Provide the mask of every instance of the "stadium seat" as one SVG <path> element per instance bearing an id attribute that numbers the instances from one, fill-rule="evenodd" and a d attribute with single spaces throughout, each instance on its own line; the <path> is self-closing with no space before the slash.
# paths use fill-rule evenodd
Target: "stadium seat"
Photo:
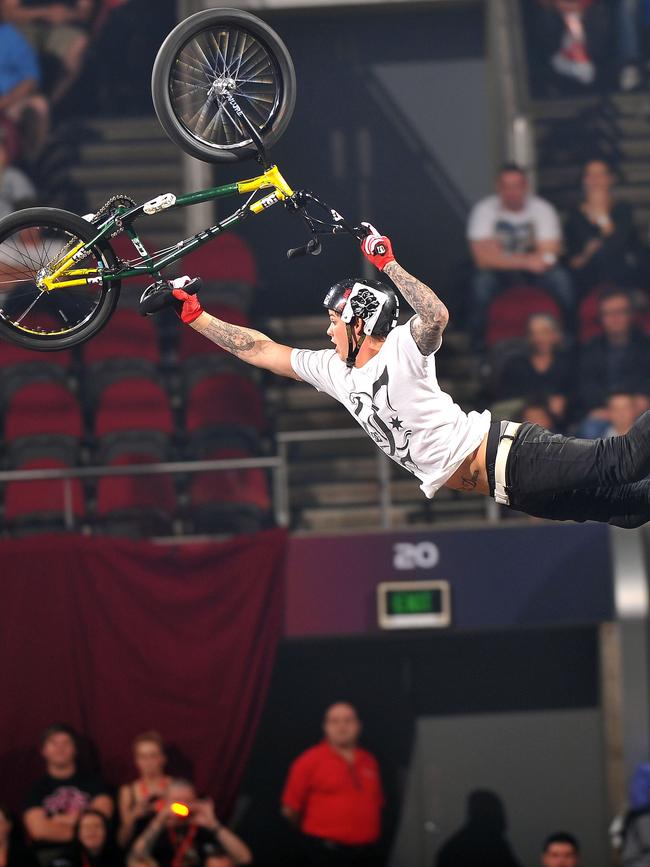
<path id="1" fill-rule="evenodd" d="M 63 434 L 79 439 L 83 433 L 83 426 L 81 410 L 75 394 L 65 385 L 55 382 L 33 382 L 15 390 L 8 399 L 5 417 L 5 440 L 9 442 L 19 437 L 46 434 Z"/>
<path id="2" fill-rule="evenodd" d="M 199 247 L 183 258 L 179 273 L 187 274 L 191 276 L 199 276 L 207 283 L 241 283 L 251 287 L 257 286 L 259 281 L 256 264 L 251 248 L 244 240 L 232 232 L 228 232 Z"/>
<path id="3" fill-rule="evenodd" d="M 13 535 L 24 535 L 34 532 L 48 532 L 74 529 L 66 526 L 65 510 L 66 506 L 66 489 L 63 481 L 51 479 L 35 481 L 16 481 L 8 482 L 5 489 L 5 523 Z M 83 489 L 79 479 L 70 479 L 67 483 L 70 510 L 73 518 L 73 527 L 77 529 L 85 517 L 84 496 Z M 41 457 L 26 460 L 13 469 L 61 469 L 70 466 L 66 461 L 55 457 Z"/>
<path id="4" fill-rule="evenodd" d="M 167 535 L 172 531 L 173 517 L 176 510 L 176 497 L 173 477 L 166 474 L 147 475 L 133 475 L 105 476 L 98 479 L 96 505 L 97 528 L 102 532 L 115 533 L 132 536 Z M 107 466 L 134 466 L 164 462 L 164 450 L 156 448 L 149 439 L 141 442 L 124 443 L 122 447 L 114 444 Z"/>
<path id="5" fill-rule="evenodd" d="M 209 533 L 256 532 L 269 523 L 271 506 L 266 472 L 260 468 L 217 470 L 193 474 L 189 486 L 189 517 L 196 532 Z M 216 449 L 203 453 L 202 460 L 224 460 L 251 457 L 246 450 L 233 448 Z"/>
<path id="6" fill-rule="evenodd" d="M 550 295 L 543 290 L 533 286 L 515 286 L 507 289 L 494 298 L 489 308 L 486 335 L 486 345 L 490 347 L 503 340 L 523 336 L 526 331 L 527 322 L 530 316 L 536 313 L 547 313 L 553 315 L 562 323 L 563 318 L 558 305 Z"/>
<path id="7" fill-rule="evenodd" d="M 157 333 L 151 319 L 147 317 L 143 317 L 133 310 L 124 309 L 116 311 L 102 331 L 83 345 L 83 359 L 86 366 L 94 367 L 97 363 L 130 360 L 147 360 L 153 368 L 159 363 L 160 355 Z"/>
<path id="8" fill-rule="evenodd" d="M 235 430 L 256 441 L 266 426 L 263 403 L 260 391 L 256 384 L 246 376 L 230 372 L 223 372 L 205 376 L 191 386 L 186 398 L 185 428 L 189 434 L 204 436 L 213 431 Z"/>
<path id="9" fill-rule="evenodd" d="M 169 435 L 173 429 L 172 414 L 168 396 L 163 387 L 154 380 L 142 377 L 135 377 L 130 379 L 112 383 L 100 395 L 96 411 L 94 429 L 96 437 L 100 437 L 116 431 L 133 430 L 157 430 Z"/>

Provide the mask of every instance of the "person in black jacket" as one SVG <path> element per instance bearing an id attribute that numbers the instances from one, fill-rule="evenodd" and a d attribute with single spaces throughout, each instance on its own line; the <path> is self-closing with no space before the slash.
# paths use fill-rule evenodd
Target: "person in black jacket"
<path id="1" fill-rule="evenodd" d="M 567 350 L 564 336 L 560 324 L 552 315 L 544 313 L 536 313 L 529 318 L 527 329 L 527 345 L 525 351 L 514 353 L 503 362 L 496 389 L 496 399 L 544 399 L 556 420 L 560 422 L 564 419 L 566 412 L 567 396 L 571 390 L 574 373 L 574 365 L 571 353 Z"/>
<path id="2" fill-rule="evenodd" d="M 584 293 L 599 285 L 633 285 L 636 277 L 636 256 L 639 244 L 633 218 L 633 212 L 629 204 L 615 201 L 611 190 L 614 180 L 610 167 L 604 160 L 590 160 L 584 167 L 582 179 L 584 195 L 581 203 L 570 211 L 565 228 L 565 238 L 568 262 L 576 286 Z"/>
<path id="3" fill-rule="evenodd" d="M 443 844 L 437 856 L 436 867 L 522 867 L 516 858 L 505 835 L 507 825 L 505 812 L 501 799 L 494 792 L 487 790 L 475 790 L 468 795 L 466 823 L 451 837 Z"/>
<path id="4" fill-rule="evenodd" d="M 33 853 L 23 845 L 20 841 L 16 839 L 12 833 L 14 825 L 11 815 L 6 807 L 0 804 L 0 864 L 3 867 L 38 867 L 38 863 Z"/>
<path id="5" fill-rule="evenodd" d="M 581 354 L 579 370 L 579 406 L 583 421 L 580 427 L 579 435 L 592 438 L 602 435 L 608 424 L 607 397 L 613 393 L 646 394 L 650 386 L 650 339 L 634 326 L 634 317 L 631 299 L 627 293 L 621 290 L 607 290 L 601 297 L 599 303 L 599 314 L 604 333 L 586 345 Z"/>

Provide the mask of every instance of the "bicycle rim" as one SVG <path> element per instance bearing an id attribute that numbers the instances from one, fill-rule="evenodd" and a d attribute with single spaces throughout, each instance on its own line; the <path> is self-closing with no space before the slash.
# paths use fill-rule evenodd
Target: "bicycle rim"
<path id="1" fill-rule="evenodd" d="M 232 95 L 248 119 L 262 133 L 272 124 L 281 101 L 282 80 L 274 57 L 260 40 L 245 29 L 232 25 L 206 29 L 192 36 L 180 50 L 171 68 L 169 82 L 169 96 L 172 109 L 179 123 L 197 140 L 212 147 L 229 150 L 252 144 L 251 137 L 226 100 L 226 92 Z"/>
<path id="2" fill-rule="evenodd" d="M 69 287 L 57 286 L 49 291 L 39 286 L 39 278 L 53 273 L 69 251 L 83 242 L 74 232 L 40 220 L 32 225 L 18 227 L 0 239 L 0 322 L 16 333 L 40 338 L 44 340 L 59 338 L 85 328 L 100 310 L 106 290 L 100 283 Z M 88 271 L 97 276 L 106 263 L 101 255 L 93 251 L 73 264 L 74 271 Z M 84 279 L 75 275 L 61 275 L 61 281 L 68 279 Z"/>

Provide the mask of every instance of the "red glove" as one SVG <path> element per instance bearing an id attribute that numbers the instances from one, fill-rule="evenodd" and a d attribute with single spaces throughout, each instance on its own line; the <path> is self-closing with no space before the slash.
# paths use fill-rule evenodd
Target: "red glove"
<path id="1" fill-rule="evenodd" d="M 362 251 L 368 260 L 382 272 L 390 262 L 395 261 L 390 239 L 386 236 L 380 235 L 376 228 L 368 223 L 361 223 L 370 229 L 370 234 L 362 240 L 361 245 Z"/>
<path id="2" fill-rule="evenodd" d="M 171 281 L 172 290 L 172 294 L 175 300 L 174 304 L 174 308 L 178 316 L 185 324 L 189 324 L 196 320 L 201 314 L 203 310 L 196 294 L 189 294 L 182 286 L 190 282 L 189 278 L 185 277 Z"/>

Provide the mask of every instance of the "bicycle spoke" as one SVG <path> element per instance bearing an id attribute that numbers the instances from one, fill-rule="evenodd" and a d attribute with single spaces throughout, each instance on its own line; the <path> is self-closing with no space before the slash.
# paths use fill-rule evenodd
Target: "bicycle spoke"
<path id="1" fill-rule="evenodd" d="M 173 109 L 178 119 L 194 137 L 213 146 L 226 149 L 235 148 L 252 141 L 247 127 L 228 109 L 224 95 L 229 92 L 244 105 L 251 121 L 262 130 L 271 122 L 280 99 L 279 84 L 272 59 L 263 44 L 245 30 L 226 27 L 197 34 L 181 50 L 171 72 L 169 84 Z"/>

